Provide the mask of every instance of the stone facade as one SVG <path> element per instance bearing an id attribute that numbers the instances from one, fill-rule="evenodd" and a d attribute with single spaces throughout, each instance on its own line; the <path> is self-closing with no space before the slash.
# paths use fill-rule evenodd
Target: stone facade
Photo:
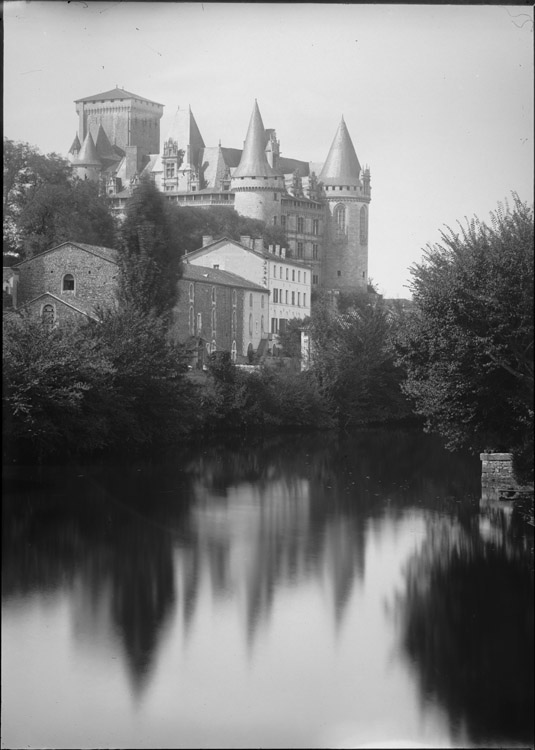
<path id="1" fill-rule="evenodd" d="M 171 334 L 175 340 L 188 343 L 192 350 L 192 359 L 197 366 L 202 365 L 210 353 L 216 351 L 229 351 L 235 363 L 246 363 L 249 351 L 251 356 L 260 353 L 262 342 L 267 340 L 268 299 L 267 290 L 234 274 L 209 267 L 185 264 L 179 284 L 178 300 L 173 311 Z"/>
<path id="2" fill-rule="evenodd" d="M 58 246 L 19 263 L 13 269 L 18 275 L 17 298 L 17 308 L 26 307 L 34 313 L 42 313 L 42 305 L 47 304 L 53 306 L 55 319 L 70 318 L 72 310 L 77 310 L 81 316 L 91 315 L 95 306 L 99 305 L 106 306 L 115 304 L 118 271 L 116 251 L 110 248 L 88 245 L 80 243 L 66 242 Z M 45 303 L 43 295 L 52 295 Z M 69 307 L 64 309 L 60 303 L 64 303 Z M 42 300 L 38 305 L 34 300 Z"/>

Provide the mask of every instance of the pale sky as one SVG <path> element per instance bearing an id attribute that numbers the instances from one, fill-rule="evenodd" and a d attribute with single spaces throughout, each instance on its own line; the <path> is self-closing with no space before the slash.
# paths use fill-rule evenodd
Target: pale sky
<path id="1" fill-rule="evenodd" d="M 440 228 L 475 214 L 484 219 L 513 191 L 533 203 L 533 9 L 526 6 L 486 6 L 309 4 L 102 2 L 4 2 L 4 136 L 17 141 L 27 141 L 44 153 L 55 152 L 66 155 L 78 127 L 74 101 L 118 86 L 165 105 L 160 135 L 165 138 L 177 106 L 190 106 L 207 146 L 242 147 L 256 97 L 266 129 L 275 127 L 283 156 L 323 163 L 343 114 L 362 166 L 370 165 L 372 190 L 369 241 L 369 273 L 381 293 L 388 297 L 408 297 L 409 266 L 420 259 L 426 243 L 438 241 Z"/>

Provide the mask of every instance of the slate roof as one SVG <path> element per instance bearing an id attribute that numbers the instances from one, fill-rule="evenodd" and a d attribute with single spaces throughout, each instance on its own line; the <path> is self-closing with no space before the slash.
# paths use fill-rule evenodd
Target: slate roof
<path id="1" fill-rule="evenodd" d="M 127 91 L 121 88 L 117 87 L 116 88 L 102 93 L 76 100 L 75 103 L 82 102 L 87 102 L 109 100 L 117 100 L 134 99 L 151 103 L 156 104 L 159 106 L 165 106 L 158 103 L 140 96 Z"/>
<path id="2" fill-rule="evenodd" d="M 266 288 L 259 285 L 233 273 L 208 267 L 184 263 L 183 268 L 182 279 L 189 281 L 194 281 L 217 284 L 228 286 L 254 290 L 268 292 Z"/>
<path id="3" fill-rule="evenodd" d="M 101 162 L 98 156 L 94 141 L 89 130 L 76 160 L 74 163 L 80 165 L 92 165 L 101 166 Z"/>
<path id="4" fill-rule="evenodd" d="M 340 124 L 336 133 L 326 160 L 318 179 L 326 185 L 348 185 L 355 186 L 359 184 L 359 177 L 361 168 L 345 122 L 342 116 Z"/>
<path id="5" fill-rule="evenodd" d="M 117 264 L 118 251 L 112 248 L 101 246 L 96 246 L 77 242 L 67 241 L 54 247 L 37 254 L 14 265 L 13 268 L 16 268 L 26 263 L 29 263 L 36 258 L 57 250 L 66 245 L 72 245 L 103 259 L 113 263 Z"/>
<path id="6" fill-rule="evenodd" d="M 278 176 L 277 174 L 269 164 L 265 152 L 266 136 L 264 127 L 256 99 L 255 101 L 240 162 L 232 176 L 236 177 L 274 177 Z"/>

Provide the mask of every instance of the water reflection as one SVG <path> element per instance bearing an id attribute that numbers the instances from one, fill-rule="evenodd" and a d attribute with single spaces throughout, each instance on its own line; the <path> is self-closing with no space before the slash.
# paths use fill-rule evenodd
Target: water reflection
<path id="1" fill-rule="evenodd" d="M 384 725 L 395 738 L 409 731 L 417 739 L 526 740 L 533 686 L 531 666 L 533 622 L 524 613 L 533 596 L 529 564 L 533 545 L 515 515 L 500 508 L 479 508 L 479 461 L 467 456 L 446 454 L 436 440 L 402 431 L 370 431 L 337 440 L 303 435 L 178 450 L 152 463 L 11 470 L 3 510 L 3 610 L 16 618 L 17 602 L 39 609 L 38 597 L 69 595 L 75 648 L 113 657 L 119 648 L 136 708 L 114 713 L 113 723 L 91 736 L 94 742 L 110 742 L 110 730 L 119 731 L 118 745 L 128 746 L 134 720 L 141 723 L 146 746 L 176 746 L 177 727 L 192 724 L 181 746 L 251 746 L 251 738 L 268 746 L 333 746 L 332 733 L 325 740 L 324 727 L 356 722 L 359 742 L 372 741 Z M 411 685 L 419 687 L 421 713 L 434 728 L 426 736 L 412 707 Z M 392 610 L 395 585 L 403 585 L 395 603 L 398 631 L 385 620 L 385 604 Z M 277 695 L 283 670 L 296 689 L 281 703 Z M 179 707 L 172 703 L 178 674 L 187 680 Z M 228 695 L 212 693 L 220 672 L 229 680 Z M 313 659 L 294 656 L 308 640 L 315 646 Z M 238 696 L 250 707 L 245 717 Z M 82 747 L 76 732 L 68 739 Z M 396 658 L 395 679 L 389 665 Z"/>

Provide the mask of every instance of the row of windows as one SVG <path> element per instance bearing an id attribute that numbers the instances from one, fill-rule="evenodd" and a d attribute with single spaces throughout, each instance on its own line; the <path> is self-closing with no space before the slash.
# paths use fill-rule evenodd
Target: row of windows
<path id="1" fill-rule="evenodd" d="M 296 296 L 296 292 L 292 291 L 290 296 L 289 290 L 278 289 L 276 287 L 273 291 L 273 303 L 288 304 L 295 305 Z M 301 306 L 301 292 L 297 292 L 297 306 Z M 302 305 L 306 307 L 306 293 L 302 293 Z"/>
<path id="2" fill-rule="evenodd" d="M 338 233 L 344 233 L 346 229 L 346 208 L 343 204 L 339 204 L 334 208 L 333 216 L 335 227 Z M 362 206 L 360 210 L 360 244 L 367 244 L 368 234 L 368 212 L 366 206 Z"/>
<path id="3" fill-rule="evenodd" d="M 304 217 L 297 217 L 297 223 L 296 232 L 302 234 L 306 232 L 306 221 Z M 312 219 L 311 233 L 317 236 L 320 232 L 319 219 Z M 288 229 L 288 218 L 290 218 L 285 215 L 280 216 L 281 226 L 284 229 Z M 276 217 L 274 217 L 273 223 L 276 224 Z"/>
<path id="4" fill-rule="evenodd" d="M 189 302 L 193 304 L 195 297 L 195 293 L 194 284 L 190 282 L 189 287 Z M 212 304 L 216 304 L 216 287 L 212 285 L 211 292 L 211 298 Z M 232 306 L 236 308 L 237 302 L 237 294 L 236 290 L 232 290 Z M 262 297 L 262 308 L 264 305 L 264 300 Z M 250 304 L 252 305 L 252 300 Z"/>
<path id="5" fill-rule="evenodd" d="M 252 307 L 253 307 L 253 295 L 254 294 L 250 293 L 249 298 L 249 306 Z M 265 297 L 263 294 L 261 297 L 261 307 L 264 308 L 265 306 Z"/>
<path id="6" fill-rule="evenodd" d="M 277 266 L 274 264 L 272 268 L 273 278 L 277 278 Z M 283 279 L 283 267 L 279 265 L 279 273 L 278 278 Z M 296 270 L 292 269 L 292 276 L 291 280 L 296 282 Z M 301 270 L 297 270 L 297 281 L 301 283 Z M 285 270 L 285 278 L 288 282 L 289 278 L 289 270 L 287 267 Z M 303 283 L 307 283 L 307 275 L 306 271 L 303 271 Z"/>

